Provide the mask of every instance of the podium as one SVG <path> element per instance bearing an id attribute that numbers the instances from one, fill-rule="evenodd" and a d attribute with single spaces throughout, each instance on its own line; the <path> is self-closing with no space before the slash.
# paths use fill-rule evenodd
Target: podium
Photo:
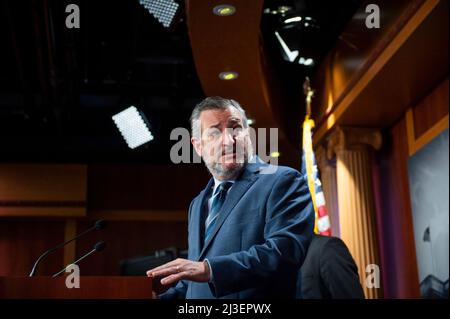
<path id="1" fill-rule="evenodd" d="M 47 277 L 0 277 L 0 299 L 152 299 L 152 279 L 145 277 L 94 276 L 80 276 L 80 288 L 68 288 L 66 285 L 66 277 L 59 277 L 55 278 Z"/>

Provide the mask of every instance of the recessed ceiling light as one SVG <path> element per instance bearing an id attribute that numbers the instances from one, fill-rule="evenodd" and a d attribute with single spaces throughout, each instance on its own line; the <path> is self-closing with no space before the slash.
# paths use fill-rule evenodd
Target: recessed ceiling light
<path id="1" fill-rule="evenodd" d="M 222 72 L 219 74 L 219 78 L 222 80 L 234 80 L 238 78 L 238 73 L 234 72 Z"/>
<path id="2" fill-rule="evenodd" d="M 224 5 L 219 5 L 213 8 L 214 15 L 215 14 L 219 16 L 229 16 L 233 15 L 236 11 L 236 9 L 234 6 L 227 4 L 222 4 Z"/>

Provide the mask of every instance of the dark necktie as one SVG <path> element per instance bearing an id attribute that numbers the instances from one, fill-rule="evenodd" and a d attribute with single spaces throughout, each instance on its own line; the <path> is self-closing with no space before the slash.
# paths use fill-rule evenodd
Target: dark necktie
<path id="1" fill-rule="evenodd" d="M 232 182 L 222 182 L 217 188 L 213 196 L 215 196 L 212 202 L 210 211 L 206 220 L 205 225 L 205 243 L 207 242 L 211 234 L 212 234 L 221 209 L 225 200 L 228 191 L 233 184 Z"/>

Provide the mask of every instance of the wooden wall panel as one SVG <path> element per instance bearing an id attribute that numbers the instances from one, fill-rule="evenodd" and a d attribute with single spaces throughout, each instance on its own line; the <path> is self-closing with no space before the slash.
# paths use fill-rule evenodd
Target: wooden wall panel
<path id="1" fill-rule="evenodd" d="M 86 212 L 86 166 L 84 165 L 9 164 L 0 164 L 0 216 L 83 216 Z"/>
<path id="2" fill-rule="evenodd" d="M 50 275 L 60 270 L 68 263 L 73 261 L 73 255 L 78 258 L 93 248 L 96 242 L 105 241 L 107 245 L 105 250 L 84 260 L 80 265 L 82 275 L 119 275 L 119 260 L 142 255 L 149 255 L 158 250 L 173 246 L 182 249 L 187 249 L 187 221 L 109 221 L 107 226 L 104 230 L 92 232 L 76 242 L 75 249 L 70 260 L 64 257 L 65 249 L 61 249 L 50 255 L 40 265 L 37 275 Z M 65 220 L 33 220 L 21 219 L 0 219 L 0 276 L 27 276 L 30 271 L 35 260 L 45 251 L 64 241 Z M 77 221 L 77 233 L 84 231 L 93 225 L 95 221 L 84 218 Z"/>
<path id="3" fill-rule="evenodd" d="M 80 270 L 82 275 L 119 275 L 119 264 L 120 260 L 137 256 L 150 255 L 156 250 L 164 249 L 170 246 L 174 246 L 181 249 L 187 249 L 187 221 L 181 222 L 163 222 L 141 221 L 137 222 L 127 221 L 110 221 L 106 229 L 91 234 L 77 243 L 76 256 L 79 257 L 93 248 L 96 242 L 101 240 L 106 242 L 106 250 L 91 256 L 80 264 Z M 93 221 L 79 221 L 77 230 L 81 231 L 90 227 Z"/>
<path id="4" fill-rule="evenodd" d="M 419 287 L 412 220 L 411 205 L 407 171 L 408 149 L 405 120 L 401 120 L 390 130 L 386 132 L 384 137 L 385 145 L 377 155 L 377 164 L 374 168 L 374 173 L 377 213 L 377 218 L 379 234 L 379 242 L 381 257 L 381 269 L 385 298 L 419 298 Z"/>
<path id="5" fill-rule="evenodd" d="M 420 298 L 414 235 L 407 163 L 411 153 L 410 147 L 414 144 L 409 141 L 407 125 L 413 125 L 412 131 L 418 140 L 444 118 L 448 115 L 448 77 L 421 101 L 413 107 L 411 113 L 414 118 L 408 118 L 407 114 L 391 128 L 386 130 L 384 136 L 385 143 L 383 148 L 378 154 L 374 169 L 376 199 L 379 229 L 379 238 L 381 250 L 382 268 L 386 298 Z"/>
<path id="6" fill-rule="evenodd" d="M 28 276 L 35 261 L 40 255 L 48 249 L 55 246 L 64 240 L 64 221 L 38 220 L 20 219 L 0 219 L 0 276 Z M 60 249 L 43 260 L 38 270 L 37 275 L 48 275 L 57 271 L 63 260 L 63 250 Z"/>
<path id="7" fill-rule="evenodd" d="M 448 77 L 443 81 L 425 98 L 416 105 L 413 109 L 413 114 L 415 138 L 416 140 L 441 119 L 448 115 L 449 111 L 449 81 Z"/>
<path id="8" fill-rule="evenodd" d="M 386 33 L 378 42 L 364 62 L 358 59 L 352 60 L 350 55 L 345 56 L 345 51 L 340 52 L 333 49 L 331 54 L 341 54 L 343 60 L 348 59 L 348 65 L 365 65 L 353 72 L 353 79 L 345 81 L 345 87 L 339 95 L 335 95 L 334 86 L 340 86 L 340 79 L 339 70 L 345 66 L 343 61 L 335 65 L 333 60 L 324 62 L 321 68 L 332 72 L 316 78 L 315 86 L 320 95 L 313 102 L 314 119 L 316 120 L 317 128 L 313 141 L 317 144 L 329 133 L 332 127 L 336 125 L 381 128 L 391 127 L 402 117 L 408 106 L 424 96 L 439 82 L 448 75 L 448 1 L 426 0 L 403 3 L 405 7 L 392 28 L 381 27 Z M 369 31 L 360 28 L 366 35 Z M 385 8 L 389 13 L 389 5 Z"/>
<path id="9" fill-rule="evenodd" d="M 164 211 L 183 210 L 187 212 L 190 202 L 205 186 L 210 176 L 203 164 L 186 164 L 184 165 L 90 165 L 88 174 L 89 210 L 145 210 L 155 210 Z"/>
<path id="10" fill-rule="evenodd" d="M 415 0 L 385 1 L 387 0 L 376 3 L 382 8 L 383 12 L 380 17 L 380 29 L 365 29 L 363 17 L 368 16 L 365 12 L 366 5 L 361 5 L 341 35 L 336 44 L 320 65 L 317 74 L 312 78 L 313 85 L 317 90 L 316 96 L 312 103 L 312 111 L 317 124 L 320 125 L 326 118 L 337 106 L 344 97 L 352 90 L 359 79 L 367 70 L 370 65 L 374 60 L 385 48 L 392 39 L 405 24 L 414 12 L 423 4 L 424 0 Z"/>
<path id="11" fill-rule="evenodd" d="M 0 200 L 35 201 L 59 201 L 63 202 L 68 201 L 85 201 L 86 197 L 86 165 L 72 165 L 12 164 L 2 164 L 0 167 Z"/>

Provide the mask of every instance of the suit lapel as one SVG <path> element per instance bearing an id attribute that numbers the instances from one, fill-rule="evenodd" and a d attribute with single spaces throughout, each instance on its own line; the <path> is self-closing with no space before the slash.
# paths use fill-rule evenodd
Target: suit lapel
<path id="1" fill-rule="evenodd" d="M 222 225 L 240 199 L 246 192 L 255 181 L 257 179 L 257 175 L 253 173 L 258 169 L 257 164 L 247 164 L 247 166 L 241 177 L 235 182 L 227 196 L 217 220 L 215 227 L 212 233 L 209 237 L 203 248 L 200 253 L 198 259 L 200 260 L 208 248 Z"/>
<path id="2" fill-rule="evenodd" d="M 198 256 L 202 248 L 202 237 L 203 237 L 201 233 L 203 228 L 201 224 L 202 222 L 202 212 L 210 190 L 214 184 L 214 180 L 215 179 L 211 178 L 206 187 L 199 196 L 199 200 L 196 201 L 193 205 L 191 215 L 193 228 L 195 228 L 191 230 L 196 234 L 193 237 L 194 242 L 189 244 L 195 246 L 195 252 Z"/>

